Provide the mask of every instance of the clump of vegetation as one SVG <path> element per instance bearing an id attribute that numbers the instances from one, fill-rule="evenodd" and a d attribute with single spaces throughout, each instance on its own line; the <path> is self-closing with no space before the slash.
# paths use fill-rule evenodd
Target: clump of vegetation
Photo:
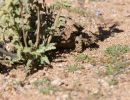
<path id="1" fill-rule="evenodd" d="M 47 78 L 42 79 L 38 80 L 37 80 L 33 82 L 33 85 L 38 89 L 40 93 L 47 94 L 51 94 L 57 91 L 56 87 L 55 87 L 51 85 L 51 81 Z"/>
<path id="2" fill-rule="evenodd" d="M 50 50 L 56 49 L 55 46 L 55 45 L 52 40 L 53 40 L 53 38 L 54 34 L 59 32 L 61 25 L 63 28 L 65 20 L 64 22 L 64 17 L 60 15 L 63 8 L 64 9 L 71 10 L 72 12 L 76 11 L 78 13 L 82 11 L 78 11 L 74 8 L 71 8 L 71 4 L 67 2 L 57 2 L 53 5 L 49 6 L 47 6 L 44 0 L 42 2 L 38 0 L 23 0 L 25 1 L 19 0 L 4 0 L 0 5 L 1 9 L 0 10 L 0 18 L 1 16 L 0 23 L 0 33 L 1 41 L 7 42 L 13 45 L 13 53 L 17 54 L 10 60 L 8 60 L 12 63 L 20 63 L 24 64 L 26 69 L 28 70 L 34 67 L 36 68 L 44 64 L 50 64 L 47 54 Z"/>
<path id="3" fill-rule="evenodd" d="M 115 56 L 119 56 L 130 51 L 130 49 L 127 45 L 123 45 L 117 44 L 119 45 L 114 45 L 110 47 L 109 47 L 105 50 L 106 54 L 107 54 L 114 57 Z"/>
<path id="4" fill-rule="evenodd" d="M 37 87 L 44 84 L 49 84 L 50 82 L 50 80 L 48 78 L 44 78 L 44 79 L 34 81 L 33 84 L 33 85 Z"/>
<path id="5" fill-rule="evenodd" d="M 71 64 L 67 66 L 66 70 L 69 72 L 75 73 L 73 72 L 83 69 L 83 67 L 79 65 L 75 64 Z"/>
<path id="6" fill-rule="evenodd" d="M 119 66 L 115 66 L 111 64 L 108 64 L 107 67 L 107 72 L 105 72 L 109 75 L 113 75 L 120 71 L 121 68 Z"/>
<path id="7" fill-rule="evenodd" d="M 79 54 L 75 56 L 75 61 L 81 62 L 85 62 L 85 61 L 89 60 L 89 57 L 86 55 L 82 53 Z"/>
<path id="8" fill-rule="evenodd" d="M 46 53 L 51 50 L 55 49 L 55 44 L 50 42 L 56 29 L 59 25 L 59 16 L 58 14 L 54 15 L 53 10 L 55 10 L 51 7 L 48 7 L 45 2 L 44 0 L 42 1 L 44 2 L 39 2 L 39 0 L 4 0 L 0 6 L 0 29 L 1 41 L 7 42 L 5 41 L 5 37 L 8 38 L 9 42 L 14 45 L 14 51 L 16 54 L 16 58 L 12 59 L 11 58 L 11 63 L 15 63 L 16 62 L 25 64 L 25 68 L 28 69 L 32 68 L 33 67 L 37 67 L 44 64 L 48 64 L 50 63 L 49 61 Z"/>
<path id="9" fill-rule="evenodd" d="M 130 49 L 127 45 L 123 45 L 117 44 L 119 45 L 114 45 L 110 47 L 108 47 L 105 51 L 105 52 L 107 55 L 107 64 L 106 62 L 107 70 L 107 74 L 110 75 L 117 75 L 118 74 L 130 64 L 129 60 L 124 57 L 123 54 L 128 53 L 130 50 Z"/>
<path id="10" fill-rule="evenodd" d="M 39 89 L 40 93 L 47 94 L 52 94 L 58 90 L 56 88 L 52 86 L 47 86 L 49 87 L 41 88 Z"/>
<path id="11" fill-rule="evenodd" d="M 1 41 L 3 41 L 7 44 L 7 41 L 12 45 L 14 50 L 12 51 L 17 55 L 10 60 L 8 60 L 12 63 L 20 63 L 24 64 L 26 69 L 28 70 L 34 67 L 36 68 L 44 64 L 50 64 L 47 54 L 50 50 L 56 49 L 55 45 L 52 41 L 55 33 L 59 33 L 61 26 L 64 27 L 65 18 L 64 17 L 60 15 L 62 10 L 62 9 L 66 9 L 69 11 L 77 13 L 81 13 L 81 12 L 86 14 L 87 13 L 83 11 L 83 12 L 78 9 L 71 7 L 70 3 L 65 1 L 63 2 L 57 2 L 50 6 L 47 6 L 44 0 L 43 1 L 35 0 L 23 0 L 25 1 L 19 0 L 4 0 L 0 5 L 0 18 L 1 16 L 0 23 L 0 33 Z M 82 60 L 86 59 L 86 57 L 81 55 L 81 59 L 80 57 L 78 58 Z"/>

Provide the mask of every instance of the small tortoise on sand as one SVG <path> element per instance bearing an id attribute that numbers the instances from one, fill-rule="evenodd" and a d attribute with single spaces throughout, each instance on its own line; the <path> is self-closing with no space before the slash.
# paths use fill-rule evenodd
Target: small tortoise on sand
<path id="1" fill-rule="evenodd" d="M 54 36 L 54 42 L 58 43 L 56 45 L 56 47 L 59 49 L 73 49 L 78 52 L 82 52 L 85 47 L 95 43 L 98 41 L 98 36 L 100 35 L 100 31 L 99 28 L 105 29 L 105 28 L 109 29 L 113 26 L 114 29 L 118 24 L 116 22 L 110 21 L 105 21 L 102 16 L 102 15 L 97 16 L 96 14 L 90 11 L 84 14 L 84 15 L 72 13 L 73 12 L 68 12 L 64 10 L 63 11 L 61 14 L 65 18 L 65 22 L 64 26 L 62 26 L 61 30 L 56 34 Z"/>

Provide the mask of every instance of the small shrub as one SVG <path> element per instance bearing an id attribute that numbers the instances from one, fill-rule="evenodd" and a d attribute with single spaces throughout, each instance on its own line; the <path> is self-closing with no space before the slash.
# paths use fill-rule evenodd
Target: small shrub
<path id="1" fill-rule="evenodd" d="M 127 45 L 123 45 L 117 44 L 119 45 L 112 45 L 112 46 L 107 48 L 105 51 L 106 54 L 110 56 L 114 56 L 112 57 L 117 56 L 118 56 L 128 52 L 130 51 L 130 49 Z"/>
<path id="2" fill-rule="evenodd" d="M 106 49 L 105 53 L 108 55 L 106 65 L 107 69 L 106 74 L 111 75 L 116 75 L 123 71 L 130 63 L 130 61 L 123 56 L 123 54 L 129 52 L 130 50 L 130 49 L 127 45 L 123 45 L 117 44 L 119 45 L 114 45 Z"/>
<path id="3" fill-rule="evenodd" d="M 50 51 L 51 50 L 55 49 L 55 44 L 51 42 L 53 35 L 55 32 L 60 23 L 59 16 L 60 18 L 59 14 L 53 14 L 54 9 L 52 8 L 54 7 L 48 7 L 45 2 L 44 0 L 43 1 L 42 3 L 37 0 L 4 0 L 0 6 L 1 10 L 0 8 L 0 37 L 2 37 L 2 41 L 6 40 L 5 39 L 4 37 L 9 38 L 11 43 L 14 45 L 16 56 L 17 54 L 17 58 L 13 59 L 11 59 L 11 63 L 21 63 L 25 64 L 25 68 L 28 70 L 34 67 L 36 67 L 40 66 L 44 64 L 48 64 L 50 63 L 46 53 Z M 11 36 L 11 40 L 10 38 Z"/>

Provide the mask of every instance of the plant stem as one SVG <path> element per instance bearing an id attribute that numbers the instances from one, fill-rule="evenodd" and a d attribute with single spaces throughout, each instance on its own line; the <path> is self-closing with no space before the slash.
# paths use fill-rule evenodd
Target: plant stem
<path id="1" fill-rule="evenodd" d="M 36 39 L 35 46 L 38 47 L 40 39 L 40 10 L 38 6 L 37 7 L 37 19 L 38 17 L 37 22 L 37 29 L 35 33 L 36 33 Z"/>
<path id="2" fill-rule="evenodd" d="M 27 47 L 27 43 L 26 39 L 27 37 L 27 32 L 25 32 L 24 23 L 23 18 L 24 20 L 23 11 L 23 5 L 21 1 L 19 0 L 21 9 L 20 14 L 20 15 L 22 19 L 22 31 L 23 39 L 25 47 Z"/>
<path id="3" fill-rule="evenodd" d="M 27 35 L 27 31 L 26 33 L 24 28 L 22 28 L 23 33 L 22 31 L 24 43 L 25 47 L 27 47 L 27 43 L 26 39 Z"/>
<path id="4" fill-rule="evenodd" d="M 60 9 L 56 17 L 54 24 L 52 28 L 55 29 L 56 29 L 58 21 L 59 21 L 60 13 L 61 13 L 61 9 Z M 53 32 L 48 38 L 47 44 L 49 44 L 51 41 L 54 34 Z"/>

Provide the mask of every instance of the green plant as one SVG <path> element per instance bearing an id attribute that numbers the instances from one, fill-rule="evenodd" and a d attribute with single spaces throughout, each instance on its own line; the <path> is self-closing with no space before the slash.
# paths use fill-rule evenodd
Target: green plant
<path id="1" fill-rule="evenodd" d="M 50 84 L 50 80 L 48 78 L 44 78 L 44 79 L 37 80 L 33 82 L 33 85 L 36 87 L 38 87 L 45 84 Z"/>
<path id="2" fill-rule="evenodd" d="M 27 70 L 33 67 L 37 67 L 37 66 L 50 63 L 49 61 L 46 53 L 51 50 L 55 49 L 55 44 L 51 42 L 53 35 L 55 32 L 60 23 L 59 22 L 59 15 L 54 16 L 53 12 L 53 8 L 47 7 L 45 3 L 45 1 L 41 2 L 38 1 L 40 0 L 4 0 L 4 1 L 0 6 L 1 7 L 0 12 L 0 31 L 2 39 L 2 41 L 4 41 L 4 37 L 9 38 L 11 37 L 10 42 L 14 45 L 16 54 L 17 54 L 17 58 L 11 60 L 12 63 L 19 62 L 21 62 L 25 64 L 25 67 Z"/>
<path id="3" fill-rule="evenodd" d="M 130 50 L 130 49 L 127 45 L 123 45 L 117 44 L 119 45 L 114 45 L 106 49 L 105 53 L 108 55 L 107 58 L 106 66 L 107 70 L 106 69 L 106 74 L 111 75 L 116 75 L 123 72 L 124 69 L 127 68 L 127 67 L 130 63 L 130 61 L 123 56 L 123 54 L 129 52 Z"/>
<path id="4" fill-rule="evenodd" d="M 116 56 L 114 57 L 119 56 L 123 54 L 128 52 L 129 50 L 130 52 L 130 48 L 126 45 L 122 45 L 118 44 L 119 45 L 113 45 L 109 47 L 105 50 L 105 53 L 109 55 L 110 56 Z"/>
<path id="5" fill-rule="evenodd" d="M 112 63 L 108 63 L 106 66 L 107 68 L 107 72 L 105 72 L 109 75 L 118 75 L 118 74 L 126 72 L 125 69 L 127 69 L 128 65 L 129 67 L 130 61 L 128 60 L 124 60 L 120 61 L 122 60 L 117 60 L 117 61 Z"/>
<path id="6" fill-rule="evenodd" d="M 38 89 L 40 93 L 47 94 L 51 94 L 57 91 L 58 89 L 55 87 L 51 85 L 51 81 L 47 78 L 43 78 L 45 79 L 40 79 L 33 82 L 33 85 Z"/>
<path id="7" fill-rule="evenodd" d="M 105 72 L 109 75 L 114 75 L 116 73 L 118 73 L 116 72 L 120 70 L 116 65 L 116 67 L 111 64 L 110 64 L 108 65 L 107 66 L 107 72 Z"/>
<path id="8" fill-rule="evenodd" d="M 39 89 L 40 93 L 47 94 L 51 94 L 57 91 L 57 89 L 56 88 L 52 86 L 47 86 L 49 87 L 44 87 L 43 89 L 43 87 Z"/>
<path id="9" fill-rule="evenodd" d="M 75 64 L 70 64 L 72 65 L 68 65 L 66 69 L 68 72 L 73 72 L 74 74 L 74 72 L 83 68 L 82 66 L 79 66 Z"/>
<path id="10" fill-rule="evenodd" d="M 79 54 L 75 56 L 75 61 L 82 62 L 88 61 L 89 59 L 90 58 L 86 55 L 82 53 Z"/>

